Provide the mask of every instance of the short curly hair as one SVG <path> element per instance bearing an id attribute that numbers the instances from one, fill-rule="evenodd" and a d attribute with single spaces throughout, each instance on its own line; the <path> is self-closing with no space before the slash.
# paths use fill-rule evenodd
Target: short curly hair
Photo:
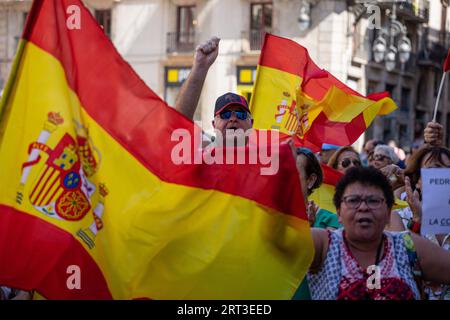
<path id="1" fill-rule="evenodd" d="M 392 162 L 394 164 L 398 163 L 400 160 L 395 151 L 393 148 L 387 145 L 379 144 L 381 145 L 377 145 L 374 149 L 374 154 L 379 152 L 380 151 L 388 156 Z"/>
<path id="2" fill-rule="evenodd" d="M 365 186 L 370 186 L 375 187 L 381 189 L 384 195 L 386 203 L 389 209 L 391 209 L 394 203 L 394 196 L 393 191 L 390 185 L 389 181 L 381 171 L 372 167 L 353 167 L 347 171 L 345 175 L 340 179 L 335 189 L 335 193 L 333 198 L 333 202 L 336 208 L 339 209 L 342 202 L 342 198 L 345 190 L 349 185 L 355 183 L 359 183 Z"/>

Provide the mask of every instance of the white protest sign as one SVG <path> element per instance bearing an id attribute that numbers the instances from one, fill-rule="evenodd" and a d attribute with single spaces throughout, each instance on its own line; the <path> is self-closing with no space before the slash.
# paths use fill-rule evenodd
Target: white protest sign
<path id="1" fill-rule="evenodd" d="M 422 187 L 422 219 L 421 234 L 446 234 L 450 233 L 450 168 L 434 168 L 430 169 L 421 169 Z"/>

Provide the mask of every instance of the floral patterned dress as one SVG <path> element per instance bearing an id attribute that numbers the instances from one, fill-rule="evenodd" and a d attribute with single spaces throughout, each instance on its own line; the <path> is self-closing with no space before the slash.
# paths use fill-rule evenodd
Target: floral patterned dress
<path id="1" fill-rule="evenodd" d="M 420 294 L 415 279 L 415 268 L 413 264 L 417 264 L 417 258 L 412 240 L 408 232 L 384 232 L 384 253 L 378 264 L 380 275 L 379 286 L 373 287 L 369 286 L 370 278 L 373 274 L 369 274 L 367 270 L 363 270 L 344 241 L 343 228 L 329 233 L 329 246 L 325 260 L 320 270 L 316 273 L 308 273 L 307 277 L 311 293 L 312 300 L 407 300 L 420 299 Z"/>

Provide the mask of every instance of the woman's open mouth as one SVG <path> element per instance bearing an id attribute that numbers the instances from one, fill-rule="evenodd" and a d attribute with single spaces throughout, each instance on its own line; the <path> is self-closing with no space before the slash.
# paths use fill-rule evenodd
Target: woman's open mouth
<path id="1" fill-rule="evenodd" d="M 369 225 L 373 224 L 373 220 L 369 218 L 360 218 L 355 221 L 361 226 L 364 227 L 371 226 Z"/>

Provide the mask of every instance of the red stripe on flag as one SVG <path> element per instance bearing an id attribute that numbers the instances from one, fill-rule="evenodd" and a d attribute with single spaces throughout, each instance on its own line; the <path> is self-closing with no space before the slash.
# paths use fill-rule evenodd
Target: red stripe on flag
<path id="1" fill-rule="evenodd" d="M 338 182 L 343 176 L 344 175 L 340 172 L 327 165 L 323 164 L 321 164 L 322 169 L 323 173 L 323 183 L 326 184 L 336 186 Z"/>
<path id="2" fill-rule="evenodd" d="M 33 205 L 41 206 L 42 203 L 44 199 L 45 198 L 41 197 L 42 194 L 45 190 L 45 194 L 49 193 L 48 192 L 48 184 L 50 180 L 50 179 L 54 178 L 55 174 L 57 176 L 59 176 L 59 172 L 58 172 L 53 168 L 52 167 L 53 171 L 48 177 L 41 187 L 38 194 L 33 202 Z"/>
<path id="3" fill-rule="evenodd" d="M 330 144 L 341 145 L 350 145 L 359 138 L 361 134 L 366 128 L 366 124 L 362 113 L 349 122 L 337 122 L 329 120 L 323 112 L 314 120 L 314 122 L 310 129 L 305 133 L 305 140 L 306 140 L 317 145 L 322 145 L 323 141 L 325 141 Z"/>
<path id="4" fill-rule="evenodd" d="M 45 297 L 51 299 L 113 299 L 100 269 L 81 244 L 69 233 L 41 219 L 6 206 L 0 205 L 0 260 L 2 264 L 0 270 L 2 285 L 15 287 L 22 290 L 36 290 Z M 70 276 L 67 272 L 68 266 L 77 265 L 81 271 L 81 289 L 70 290 L 67 285 Z"/>
<path id="5" fill-rule="evenodd" d="M 29 19 L 35 24 L 27 27 L 24 37 L 58 59 L 63 65 L 69 85 L 75 91 L 87 113 L 105 130 L 148 169 L 163 180 L 172 183 L 207 189 L 213 189 L 250 199 L 278 211 L 306 219 L 303 201 L 295 198 L 301 193 L 299 181 L 292 176 L 292 169 L 296 165 L 289 149 L 281 150 L 279 174 L 269 176 L 262 176 L 258 165 L 218 165 L 175 165 L 171 159 L 171 151 L 177 143 L 170 140 L 174 128 L 186 128 L 194 136 L 194 126 L 192 122 L 168 106 L 151 90 L 145 84 L 121 57 L 96 21 L 79 0 L 62 0 L 60 1 L 35 1 L 34 6 L 41 13 Z M 66 24 L 66 8 L 74 4 L 81 6 L 82 30 L 68 30 Z M 248 175 L 242 175 L 243 170 L 250 171 Z M 285 184 L 286 189 L 278 188 Z"/>
<path id="6" fill-rule="evenodd" d="M 30 199 L 33 199 L 36 191 L 39 190 L 39 193 L 34 200 L 32 200 L 33 205 L 35 201 L 37 201 L 42 190 L 41 184 L 48 171 L 48 170 L 52 169 L 54 171 L 54 169 L 48 166 L 46 166 L 46 168 L 42 175 L 40 176 L 38 181 L 33 189 L 32 193 L 30 195 Z M 55 172 L 53 172 L 51 173 L 50 173 L 46 180 L 43 184 L 45 185 L 53 174 Z"/>
<path id="7" fill-rule="evenodd" d="M 390 98 L 390 96 L 389 92 L 385 91 L 381 92 L 378 92 L 369 94 L 367 97 L 369 99 L 373 101 L 378 101 L 384 98 Z"/>
<path id="8" fill-rule="evenodd" d="M 54 180 L 50 186 L 48 187 L 46 192 L 39 203 L 38 206 L 41 206 L 43 202 L 46 198 L 49 193 L 53 187 L 57 182 L 61 182 L 59 181 L 60 177 L 60 175 L 58 172 L 58 177 L 54 179 Z M 49 199 L 50 200 L 54 198 L 58 191 L 62 190 L 62 188 L 60 185 L 59 187 L 55 189 L 55 190 Z M 51 203 L 51 201 L 47 202 L 50 203 Z"/>
<path id="9" fill-rule="evenodd" d="M 266 33 L 265 40 L 261 53 L 259 63 L 260 65 L 276 69 L 303 77 L 304 75 L 306 66 L 308 62 L 308 54 L 306 49 L 294 41 Z"/>

